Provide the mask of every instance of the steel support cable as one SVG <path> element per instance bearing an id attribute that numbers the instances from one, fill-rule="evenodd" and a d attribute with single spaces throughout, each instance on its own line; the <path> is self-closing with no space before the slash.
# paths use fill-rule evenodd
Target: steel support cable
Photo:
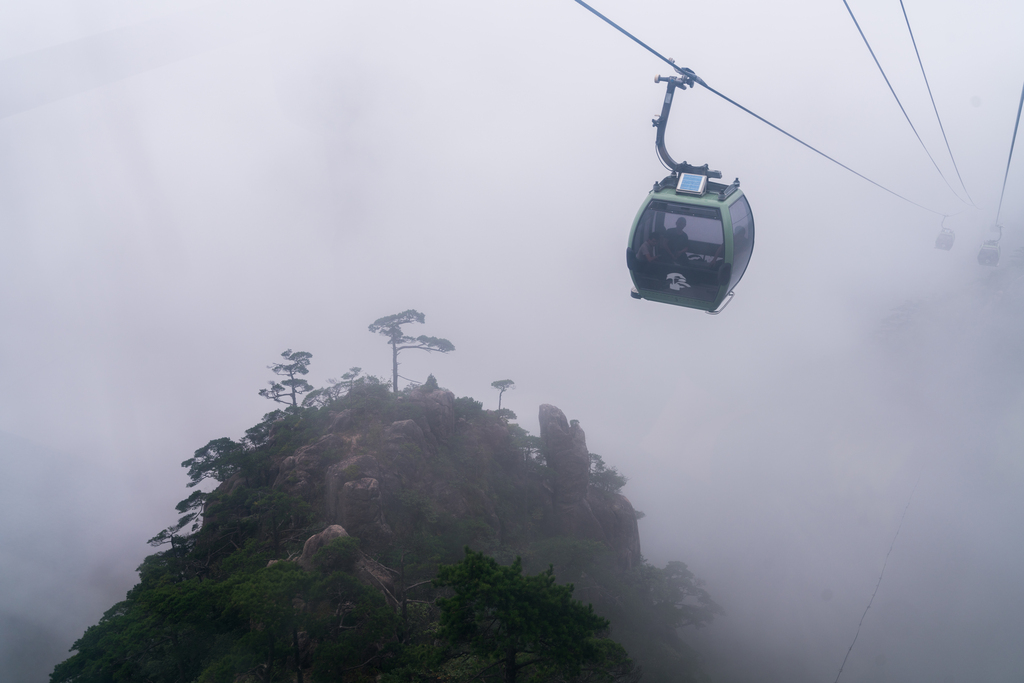
<path id="1" fill-rule="evenodd" d="M 592 7 L 582 0 L 573 0 L 671 66 L 676 72 L 693 78 L 695 82 L 714 94 L 814 152 L 877 187 L 917 207 L 940 216 L 947 215 L 942 212 L 932 209 L 907 198 L 847 166 L 757 114 L 708 85 L 691 71 L 676 65 L 674 60 L 665 57 Z"/>
<path id="2" fill-rule="evenodd" d="M 962 214 L 965 211 L 961 211 L 954 214 L 950 214 L 944 215 L 942 222 L 940 223 L 940 227 L 944 228 L 944 221 L 950 217 L 954 217 Z"/>
<path id="3" fill-rule="evenodd" d="M 909 117 L 882 67 L 852 11 L 847 0 L 842 0 L 848 11 L 848 12 L 879 70 L 908 123 L 928 157 L 952 193 L 963 203 L 963 200 L 952 187 L 930 153 Z"/>
<path id="4" fill-rule="evenodd" d="M 1024 108 L 1024 87 L 1022 87 L 1021 99 L 1018 108 L 1017 116 L 1010 148 L 1004 180 L 1000 197 L 999 205 L 997 210 L 996 223 L 998 226 L 1001 207 L 1005 193 L 1005 189 L 1016 138 L 1020 121 L 1022 108 Z"/>
<path id="5" fill-rule="evenodd" d="M 700 79 L 696 79 L 697 83 L 709 91 L 730 103 L 802 145 L 879 188 L 897 197 L 922 209 L 941 216 L 945 214 L 915 202 L 869 178 L 791 134 L 709 86 Z"/>
<path id="6" fill-rule="evenodd" d="M 671 66 L 675 70 L 681 74 L 687 73 L 686 71 L 676 65 L 673 59 L 667 58 L 630 33 L 607 17 L 592 7 L 582 0 L 574 0 L 579 4 L 631 39 L 656 56 Z"/>
<path id="7" fill-rule="evenodd" d="M 901 8 L 903 12 L 907 26 L 929 96 L 947 149 L 960 183 L 972 205 L 977 208 L 966 187 L 960 173 L 944 130 L 930 86 L 916 42 L 904 5 L 903 0 L 900 0 Z"/>

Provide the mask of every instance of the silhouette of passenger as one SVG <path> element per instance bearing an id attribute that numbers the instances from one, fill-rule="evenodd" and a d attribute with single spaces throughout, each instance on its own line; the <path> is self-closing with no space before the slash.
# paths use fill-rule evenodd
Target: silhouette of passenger
<path id="1" fill-rule="evenodd" d="M 676 221 L 674 228 L 668 231 L 666 238 L 667 240 L 667 246 L 673 260 L 678 264 L 685 265 L 688 263 L 689 255 L 689 237 L 684 230 L 686 223 L 685 217 L 679 216 Z"/>
<path id="2" fill-rule="evenodd" d="M 650 233 L 637 252 L 637 259 L 644 263 L 669 263 L 672 259 L 672 255 L 667 242 L 666 233 L 663 227 L 656 227 Z"/>

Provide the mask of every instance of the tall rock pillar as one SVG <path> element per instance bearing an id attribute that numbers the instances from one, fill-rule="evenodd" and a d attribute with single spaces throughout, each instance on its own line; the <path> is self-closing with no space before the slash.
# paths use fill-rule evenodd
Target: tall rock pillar
<path id="1" fill-rule="evenodd" d="M 629 500 L 619 493 L 595 489 L 589 486 L 590 458 L 584 432 L 578 423 L 569 423 L 562 411 L 553 405 L 541 405 L 539 414 L 542 453 L 553 473 L 553 504 L 556 532 L 563 535 L 603 542 L 615 555 L 620 566 L 625 570 L 635 566 L 641 559 L 639 534 L 635 511 Z"/>
<path id="2" fill-rule="evenodd" d="M 556 528 L 560 534 L 608 543 L 605 534 L 590 508 L 587 498 L 589 482 L 590 458 L 585 439 L 585 434 L 578 423 L 570 424 L 561 410 L 551 405 L 545 404 L 540 406 L 539 416 L 542 452 L 554 475 L 553 488 L 553 498 Z"/>

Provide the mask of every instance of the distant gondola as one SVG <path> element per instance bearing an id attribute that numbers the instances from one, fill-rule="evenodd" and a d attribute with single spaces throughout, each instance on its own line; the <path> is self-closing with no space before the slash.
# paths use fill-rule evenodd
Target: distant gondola
<path id="1" fill-rule="evenodd" d="M 985 266 L 994 266 L 998 265 L 1001 249 L 998 240 L 987 240 L 981 247 L 977 259 L 979 264 Z"/>
<path id="2" fill-rule="evenodd" d="M 995 225 L 991 230 L 998 231 L 999 237 L 995 239 L 985 241 L 981 247 L 977 259 L 979 264 L 985 266 L 998 266 L 1001 249 L 999 244 L 1002 234 L 1002 225 Z"/>
<path id="3" fill-rule="evenodd" d="M 955 240 L 955 235 L 954 231 L 946 227 L 942 227 L 940 232 L 935 241 L 935 247 L 939 249 L 947 250 L 947 251 L 951 250 Z"/>
<path id="4" fill-rule="evenodd" d="M 634 285 L 632 297 L 718 313 L 731 297 L 749 262 L 754 242 L 754 223 L 750 206 L 739 186 L 739 179 L 728 185 L 712 182 L 722 177 L 720 172 L 674 161 L 665 147 L 664 135 L 675 89 L 694 85 L 693 77 L 684 74 L 683 78 L 658 76 L 655 81 L 668 83 L 661 116 L 653 121 L 657 131 L 657 151 L 663 162 L 673 172 L 654 186 L 640 207 L 633 222 L 626 251 L 626 260 Z"/>

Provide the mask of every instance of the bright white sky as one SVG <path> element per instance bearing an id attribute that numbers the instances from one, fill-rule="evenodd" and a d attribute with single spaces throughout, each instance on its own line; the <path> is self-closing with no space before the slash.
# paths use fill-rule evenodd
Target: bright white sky
<path id="1" fill-rule="evenodd" d="M 182 461 L 213 437 L 239 436 L 272 406 L 256 394 L 284 348 L 311 351 L 314 385 L 355 366 L 388 375 L 389 349 L 365 327 L 378 317 L 414 307 L 428 315 L 420 333 L 450 338 L 458 350 L 449 356 L 406 355 L 401 373 L 496 405 L 490 381 L 512 377 L 519 387 L 504 400 L 533 431 L 539 403 L 555 403 L 588 431 L 590 448 L 632 478 L 625 492 L 648 516 L 640 525 L 647 557 L 687 561 L 728 611 L 699 641 L 720 681 L 742 680 L 751 668 L 770 681 L 833 679 L 916 480 L 922 481 L 844 680 L 942 680 L 942 675 L 986 671 L 985 680 L 1017 680 L 1024 667 L 1019 644 L 1022 560 L 1004 541 L 1020 530 L 1022 472 L 1007 455 L 1021 444 L 1019 381 L 987 392 L 991 378 L 1018 377 L 981 347 L 998 339 L 963 329 L 973 312 L 958 297 L 985 276 L 974 259 L 995 215 L 1024 74 L 1024 5 L 1018 2 L 905 2 L 953 151 L 978 210 L 952 196 L 913 137 L 839 0 L 711 3 L 606 0 L 597 7 L 721 91 L 884 185 L 951 217 L 958 241 L 950 253 L 932 248 L 940 218 L 887 195 L 700 89 L 678 96 L 668 132 L 672 155 L 740 178 L 758 224 L 754 257 L 733 303 L 718 317 L 630 299 L 623 253 L 631 219 L 653 181 L 661 177 L 651 125 L 664 93 L 652 78 L 669 68 L 569 0 L 504 2 L 81 2 L 42 0 L 31 3 L 0 2 L 0 349 L 0 430 L 36 445 L 5 445 L 9 456 L 59 451 L 84 478 L 53 479 L 51 464 L 24 467 L 5 496 L 44 528 L 59 523 L 70 541 L 38 547 L 7 518 L 0 531 L 23 544 L 2 559 L 17 587 L 0 606 L 5 615 L 31 614 L 60 584 L 95 593 L 54 636 L 65 647 L 129 586 L 148 537 L 174 520 L 173 505 L 185 495 Z M 958 188 L 896 1 L 850 0 L 857 17 L 928 147 Z M 921 299 L 955 303 L 921 355 L 937 361 L 916 375 L 880 348 L 873 333 L 897 305 Z M 1013 164 L 1002 212 L 1004 256 L 1022 244 L 1024 166 Z M 107 576 L 82 589 L 77 576 L 42 578 L 37 566 L 65 562 L 69 547 Z M 108 506 L 83 501 L 89 486 L 107 492 Z M 112 539 L 86 550 L 73 539 Z"/>

